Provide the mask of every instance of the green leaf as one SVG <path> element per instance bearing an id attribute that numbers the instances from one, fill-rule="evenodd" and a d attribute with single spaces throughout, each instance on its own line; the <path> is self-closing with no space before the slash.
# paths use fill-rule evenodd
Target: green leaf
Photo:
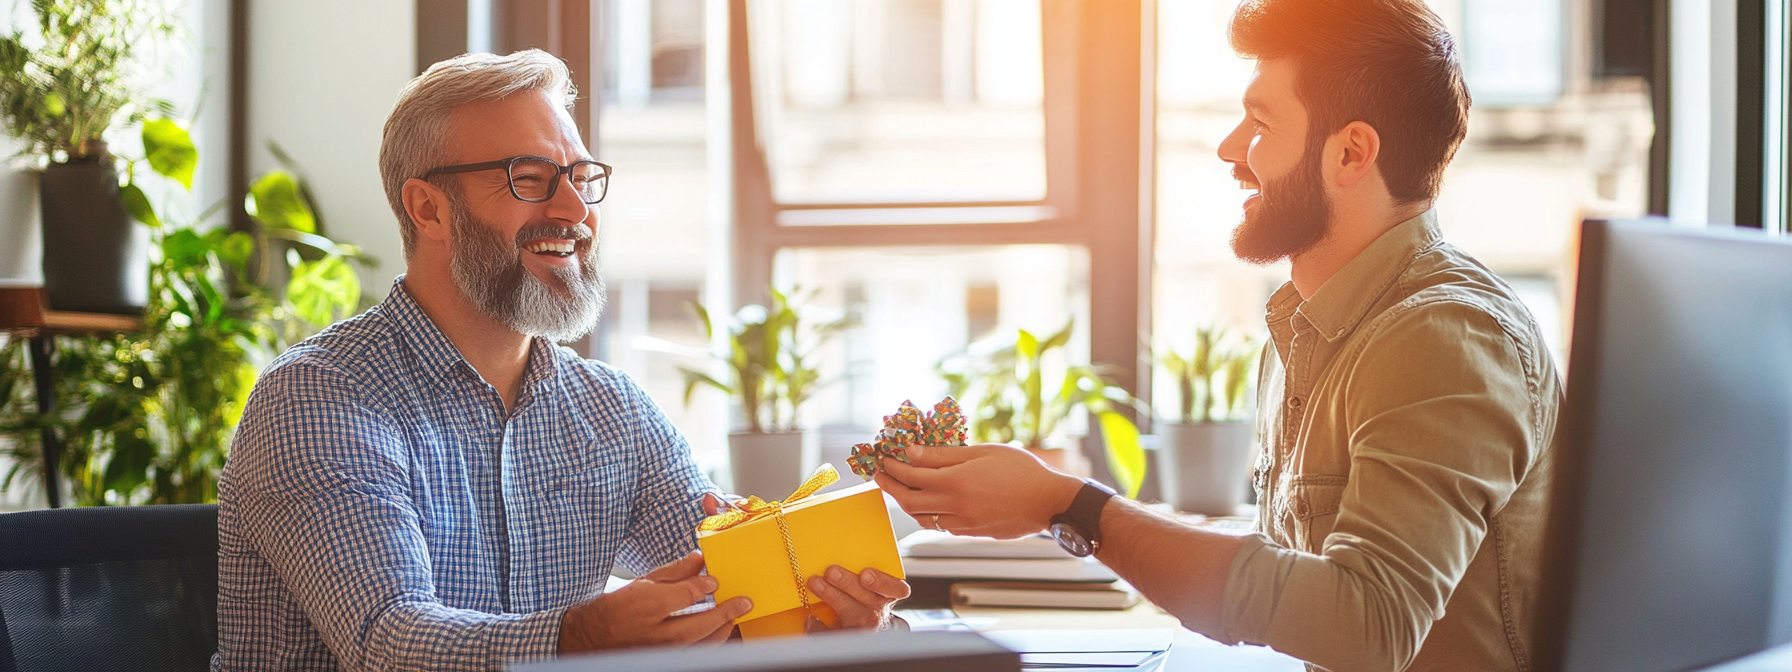
<path id="1" fill-rule="evenodd" d="M 254 238 L 244 231 L 231 232 L 216 243 L 214 248 L 220 260 L 238 269 L 243 268 L 254 252 Z"/>
<path id="2" fill-rule="evenodd" d="M 1019 330 L 1019 337 L 1017 347 L 1017 351 L 1025 358 L 1036 358 L 1040 352 L 1040 343 L 1036 336 L 1026 330 Z"/>
<path id="3" fill-rule="evenodd" d="M 165 236 L 162 242 L 162 250 L 165 261 L 177 267 L 189 267 L 203 265 L 210 246 L 202 236 L 190 229 L 181 229 Z"/>
<path id="4" fill-rule="evenodd" d="M 147 161 L 156 172 L 178 182 L 190 192 L 198 159 L 198 152 L 188 132 L 171 119 L 150 119 L 143 123 L 141 134 Z"/>
<path id="5" fill-rule="evenodd" d="M 1066 345 L 1072 336 L 1074 329 L 1074 320 L 1068 323 L 1058 332 L 1049 337 L 1042 342 L 1039 347 L 1040 352 L 1048 351 Z"/>
<path id="6" fill-rule="evenodd" d="M 702 372 L 679 366 L 679 371 L 685 380 L 684 403 L 688 407 L 696 389 L 700 386 L 708 385 L 726 394 L 733 394 L 734 390 L 707 374 Z"/>
<path id="7" fill-rule="evenodd" d="M 1147 466 L 1138 428 L 1124 416 L 1116 412 L 1109 411 L 1098 415 L 1110 470 L 1118 483 L 1129 498 L 1136 498 L 1145 478 Z"/>
<path id="8" fill-rule="evenodd" d="M 120 194 L 128 212 L 132 218 L 152 228 L 157 229 L 161 228 L 162 224 L 144 192 L 136 184 L 128 184 L 121 187 Z"/>
<path id="9" fill-rule="evenodd" d="M 264 175 L 252 185 L 245 201 L 245 209 L 249 215 L 268 227 L 292 229 L 306 233 L 316 233 L 316 216 L 310 206 L 301 195 L 301 185 L 291 172 L 277 170 Z"/>
<path id="10" fill-rule="evenodd" d="M 321 326 L 335 322 L 339 313 L 345 315 L 353 311 L 359 298 L 361 289 L 359 279 L 353 268 L 342 257 L 333 255 L 319 260 L 302 262 L 295 267 L 287 287 L 287 298 L 297 316 L 314 325 Z"/>

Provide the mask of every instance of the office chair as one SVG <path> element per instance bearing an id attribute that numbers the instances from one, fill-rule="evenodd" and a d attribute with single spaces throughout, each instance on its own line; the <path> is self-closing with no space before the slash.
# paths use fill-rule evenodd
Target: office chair
<path id="1" fill-rule="evenodd" d="M 171 505 L 165 506 L 75 508 L 0 514 L 0 672 L 51 670 L 137 670 L 146 671 L 206 670 L 217 645 L 217 505 Z"/>

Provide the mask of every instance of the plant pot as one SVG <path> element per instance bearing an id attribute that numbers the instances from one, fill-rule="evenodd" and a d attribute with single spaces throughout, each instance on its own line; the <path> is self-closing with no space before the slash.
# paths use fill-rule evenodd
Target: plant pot
<path id="1" fill-rule="evenodd" d="M 1157 473 L 1163 498 L 1179 511 L 1217 516 L 1232 516 L 1245 500 L 1252 449 L 1252 422 L 1222 422 L 1189 425 L 1181 424 L 1158 424 Z"/>
<path id="2" fill-rule="evenodd" d="M 51 307 L 56 310 L 141 315 L 148 298 L 147 284 L 149 263 L 147 228 L 137 225 L 128 214 L 121 197 L 117 171 L 110 157 L 66 164 L 52 163 L 42 174 L 39 184 L 41 207 L 44 287 Z"/>
<path id="3" fill-rule="evenodd" d="M 738 432 L 729 435 L 730 461 L 733 493 L 742 496 L 756 495 L 765 500 L 781 500 L 789 496 L 804 481 L 804 434 L 799 432 L 764 433 Z"/>
<path id="4" fill-rule="evenodd" d="M 1026 450 L 1043 461 L 1054 470 L 1081 478 L 1088 478 L 1093 474 L 1091 461 L 1083 455 L 1080 449 L 1072 447 L 1064 448 L 1027 448 Z"/>

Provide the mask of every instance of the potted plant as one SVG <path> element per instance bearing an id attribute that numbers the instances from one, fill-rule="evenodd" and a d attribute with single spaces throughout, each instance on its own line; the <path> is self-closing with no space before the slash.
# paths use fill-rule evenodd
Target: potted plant
<path id="1" fill-rule="evenodd" d="M 936 368 L 953 396 L 959 399 L 969 418 L 968 439 L 970 443 L 1006 443 L 1027 449 L 1056 470 L 1087 477 L 1091 467 L 1080 451 L 1070 447 L 1061 432 L 1064 422 L 1079 410 L 1093 414 L 1103 437 L 1109 469 L 1127 496 L 1136 497 L 1146 475 L 1146 462 L 1136 425 L 1117 410 L 1134 404 L 1133 398 L 1104 375 L 1100 366 L 1051 364 L 1052 353 L 1063 348 L 1071 338 L 1074 322 L 1043 340 L 1023 329 L 973 344 L 963 352 L 945 358 Z"/>
<path id="2" fill-rule="evenodd" d="M 735 313 L 726 325 L 726 351 L 710 353 L 712 358 L 724 365 L 726 373 L 718 377 L 697 368 L 678 367 L 686 382 L 684 399 L 687 406 L 696 390 L 704 386 L 721 391 L 738 401 L 745 427 L 729 435 L 730 465 L 734 492 L 774 499 L 786 496 L 800 485 L 804 475 L 803 453 L 804 435 L 797 420 L 800 408 L 822 384 L 821 372 L 814 363 L 815 351 L 832 335 L 849 324 L 848 318 L 819 323 L 802 317 L 791 297 L 773 288 L 771 306 L 747 305 Z M 707 342 L 715 342 L 715 326 L 708 309 L 692 303 Z"/>
<path id="3" fill-rule="evenodd" d="M 26 481 L 43 481 L 39 430 L 47 426 L 62 436 L 63 452 L 59 464 L 71 500 L 81 505 L 215 502 L 217 479 L 232 435 L 259 368 L 289 344 L 350 313 L 364 302 L 352 263 L 373 264 L 359 249 L 323 238 L 315 222 L 310 195 L 291 173 L 276 171 L 258 178 L 245 204 L 259 224 L 253 231 L 235 231 L 217 224 L 164 222 L 136 184 L 140 162 L 125 162 L 127 204 L 133 217 L 149 226 L 154 255 L 144 282 L 150 289 L 141 332 L 57 337 L 54 360 L 58 413 L 49 418 L 38 415 L 22 338 L 0 344 L 0 455 L 13 463 L 0 478 L 0 491 Z M 198 158 L 185 129 L 170 121 L 157 119 L 143 124 L 145 147 L 180 148 L 186 162 L 143 159 L 153 172 L 178 181 Z M 273 284 L 252 268 L 263 257 L 277 265 L 286 281 Z M 306 232 L 293 229 L 294 222 L 309 223 Z"/>
<path id="4" fill-rule="evenodd" d="M 1245 500 L 1253 425 L 1246 416 L 1246 403 L 1260 346 L 1252 337 L 1232 337 L 1222 328 L 1206 327 L 1197 329 L 1192 349 L 1185 354 L 1167 350 L 1158 357 L 1160 363 L 1177 384 L 1178 422 L 1160 422 L 1157 428 L 1159 485 L 1165 500 L 1180 511 L 1213 515 L 1232 515 Z"/>
<path id="5" fill-rule="evenodd" d="M 148 289 L 143 282 L 149 266 L 145 232 L 133 224 L 126 202 L 143 196 L 121 188 L 117 166 L 103 136 L 117 124 L 136 124 L 154 110 L 167 111 L 167 104 L 146 97 L 136 75 L 144 69 L 135 59 L 134 50 L 175 30 L 160 4 L 141 0 L 37 0 L 31 3 L 37 20 L 35 35 L 16 34 L 0 37 L 0 111 L 9 132 L 24 142 L 24 153 L 48 162 L 40 176 L 44 282 L 50 303 L 55 309 L 136 314 L 146 306 Z M 184 162 L 189 169 L 171 176 L 190 187 L 192 177 L 190 156 L 158 155 L 173 148 L 145 146 L 147 160 Z"/>

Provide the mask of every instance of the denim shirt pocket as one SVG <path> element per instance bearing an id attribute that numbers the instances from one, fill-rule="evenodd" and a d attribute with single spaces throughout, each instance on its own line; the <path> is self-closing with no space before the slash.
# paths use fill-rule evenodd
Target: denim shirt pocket
<path id="1" fill-rule="evenodd" d="M 1322 540 L 1333 530 L 1349 478 L 1344 475 L 1322 474 L 1303 474 L 1291 478 L 1289 485 L 1289 497 L 1284 508 L 1286 517 L 1290 518 L 1287 528 L 1292 534 L 1293 548 L 1312 553 L 1319 553 Z"/>

